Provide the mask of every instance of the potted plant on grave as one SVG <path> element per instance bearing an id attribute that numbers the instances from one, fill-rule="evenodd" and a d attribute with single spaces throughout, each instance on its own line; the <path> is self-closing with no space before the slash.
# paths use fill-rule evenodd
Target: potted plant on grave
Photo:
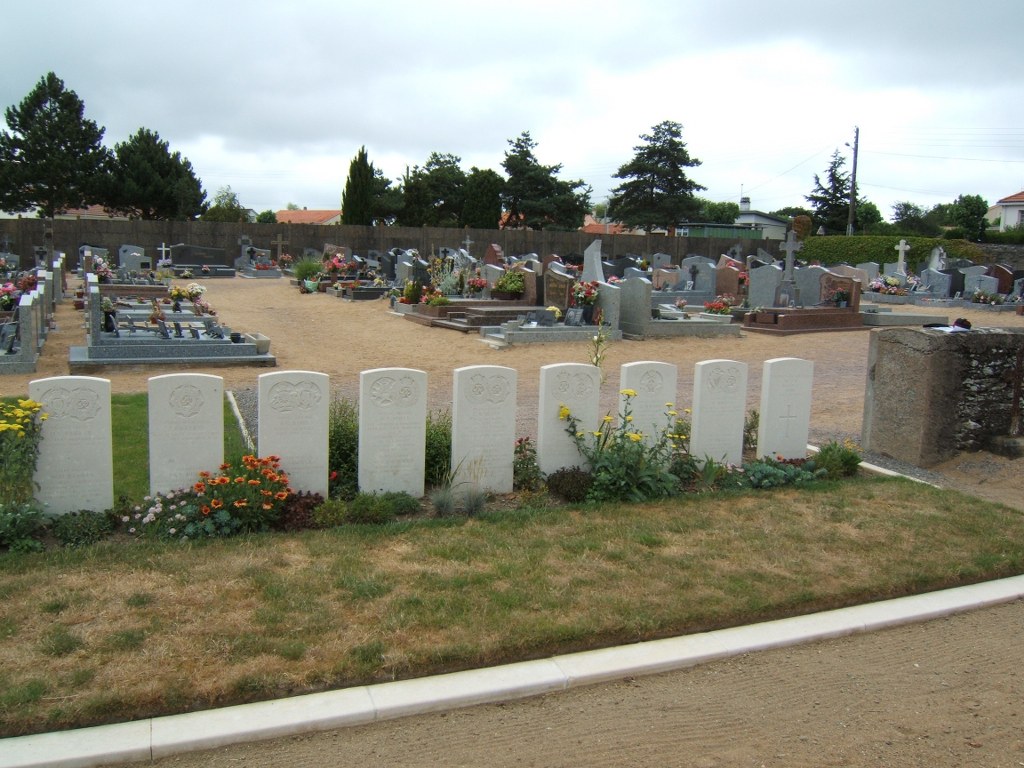
<path id="1" fill-rule="evenodd" d="M 470 295 L 476 295 L 482 292 L 487 286 L 487 280 L 478 275 L 473 277 L 468 278 L 466 282 L 466 289 Z"/>
<path id="2" fill-rule="evenodd" d="M 0 311 L 5 312 L 12 312 L 18 303 L 18 291 L 16 286 L 12 282 L 8 282 L 0 286 Z"/>
<path id="3" fill-rule="evenodd" d="M 498 278 L 491 293 L 492 297 L 498 299 L 520 299 L 525 291 L 525 275 L 519 271 L 507 271 Z"/>
<path id="4" fill-rule="evenodd" d="M 733 307 L 736 303 L 735 295 L 727 294 L 717 295 L 713 301 L 704 302 L 704 310 L 700 313 L 702 318 L 725 323 L 732 321 L 732 313 Z"/>
<path id="5" fill-rule="evenodd" d="M 309 258 L 303 258 L 294 263 L 293 275 L 302 293 L 312 293 L 318 290 L 319 281 L 318 277 L 321 269 L 321 264 L 318 260 Z"/>
<path id="6" fill-rule="evenodd" d="M 837 307 L 843 308 L 847 306 L 850 297 L 848 291 L 840 289 L 835 291 L 832 296 L 832 300 Z"/>

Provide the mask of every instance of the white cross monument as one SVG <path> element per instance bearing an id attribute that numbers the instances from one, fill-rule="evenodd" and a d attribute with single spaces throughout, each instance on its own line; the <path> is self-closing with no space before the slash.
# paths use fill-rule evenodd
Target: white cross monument
<path id="1" fill-rule="evenodd" d="M 776 290 L 774 305 L 782 307 L 796 306 L 799 302 L 799 293 L 795 283 L 794 268 L 794 254 L 803 248 L 802 243 L 797 241 L 795 232 L 790 230 L 785 241 L 780 246 L 780 250 L 785 251 L 785 267 L 782 279 Z"/>

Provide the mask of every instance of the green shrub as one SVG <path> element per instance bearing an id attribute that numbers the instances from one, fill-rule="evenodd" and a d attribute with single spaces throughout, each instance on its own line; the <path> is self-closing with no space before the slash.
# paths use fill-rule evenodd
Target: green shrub
<path id="1" fill-rule="evenodd" d="M 329 496 L 344 499 L 353 499 L 358 491 L 358 405 L 352 401 L 344 398 L 332 401 L 329 411 L 329 433 L 328 466 L 330 474 Z"/>
<path id="2" fill-rule="evenodd" d="M 9 503 L 0 505 L 0 549 L 8 549 L 14 552 L 42 551 L 43 547 L 40 537 L 45 533 L 45 518 L 39 509 L 32 503 Z"/>
<path id="3" fill-rule="evenodd" d="M 671 496 L 679 490 L 678 478 L 669 471 L 671 459 L 676 449 L 674 433 L 669 428 L 678 414 L 670 409 L 667 413 L 667 427 L 652 440 L 636 428 L 632 421 L 631 402 L 636 395 L 636 391 L 625 389 L 620 392 L 625 399 L 617 424 L 611 416 L 606 416 L 595 431 L 584 432 L 578 420 L 564 404 L 560 409 L 559 418 L 567 422 L 566 432 L 572 437 L 581 455 L 589 462 L 592 482 L 588 496 L 591 501 L 631 501 L 636 502 Z"/>
<path id="4" fill-rule="evenodd" d="M 550 493 L 571 503 L 579 503 L 586 500 L 593 484 L 593 475 L 578 466 L 559 469 L 549 474 L 546 481 L 548 490 Z"/>
<path id="5" fill-rule="evenodd" d="M 304 257 L 294 262 L 292 272 L 295 278 L 300 281 L 307 280 L 314 280 L 322 269 L 322 262 L 316 259 Z"/>
<path id="6" fill-rule="evenodd" d="M 834 440 L 822 446 L 815 458 L 815 466 L 826 472 L 828 477 L 835 478 L 854 475 L 857 471 L 862 457 L 852 442 L 847 441 L 841 444 Z"/>
<path id="7" fill-rule="evenodd" d="M 843 262 L 853 264 L 873 261 L 880 263 L 895 261 L 895 246 L 904 238 L 911 247 L 910 261 L 924 264 L 933 248 L 941 245 L 951 259 L 968 259 L 976 263 L 984 263 L 986 259 L 983 251 L 977 244 L 960 239 L 948 240 L 941 238 L 913 237 L 903 237 L 899 235 L 859 235 L 854 237 L 838 236 L 812 236 L 803 241 L 803 248 L 800 252 L 800 257 L 808 261 L 816 261 L 826 266 Z"/>
<path id="8" fill-rule="evenodd" d="M 405 492 L 386 492 L 378 495 L 382 503 L 388 507 L 392 515 L 397 517 L 408 516 L 418 514 L 421 510 L 420 501 L 411 495 Z"/>
<path id="9" fill-rule="evenodd" d="M 462 493 L 462 503 L 465 514 L 471 517 L 476 516 L 483 512 L 486 506 L 488 499 L 488 494 L 479 488 L 475 487 L 469 487 Z"/>
<path id="10" fill-rule="evenodd" d="M 343 524 L 347 518 L 347 505 L 345 501 L 341 499 L 328 499 L 323 502 L 313 510 L 313 517 L 314 525 L 319 528 L 328 528 L 337 527 Z"/>
<path id="11" fill-rule="evenodd" d="M 753 488 L 763 489 L 791 485 L 801 485 L 823 477 L 826 472 L 815 468 L 815 463 L 811 461 L 791 462 L 768 459 L 762 459 L 743 466 L 743 473 L 746 480 L 746 484 Z"/>
<path id="12" fill-rule="evenodd" d="M 426 423 L 425 456 L 425 481 L 428 486 L 443 486 L 450 480 L 451 468 L 451 437 L 452 421 L 450 411 L 428 412 Z"/>
<path id="13" fill-rule="evenodd" d="M 50 528 L 52 533 L 62 546 L 73 548 L 83 547 L 100 541 L 109 536 L 115 530 L 115 523 L 107 513 L 87 510 L 82 510 L 52 517 Z"/>
<path id="14" fill-rule="evenodd" d="M 457 499 L 454 489 L 449 485 L 441 485 L 430 492 L 429 498 L 434 508 L 435 514 L 441 517 L 448 517 L 455 514 L 457 507 Z"/>
<path id="15" fill-rule="evenodd" d="M 420 282 L 412 280 L 408 280 L 403 289 L 403 296 L 405 303 L 413 305 L 419 304 L 423 293 L 423 286 Z"/>
<path id="16" fill-rule="evenodd" d="M 743 437 L 743 450 L 752 450 L 756 447 L 759 424 L 759 412 L 755 409 L 751 409 L 747 414 L 744 422 Z"/>
<path id="17" fill-rule="evenodd" d="M 364 524 L 382 524 L 390 522 L 397 517 L 420 513 L 421 509 L 419 501 L 409 494 L 402 492 L 387 492 L 379 494 L 359 493 L 347 504 L 344 518 L 346 522 Z"/>
<path id="18" fill-rule="evenodd" d="M 543 476 L 538 466 L 536 448 L 530 437 L 524 437 L 516 440 L 514 448 L 513 467 L 513 490 L 530 491 L 536 491 L 542 486 Z"/>

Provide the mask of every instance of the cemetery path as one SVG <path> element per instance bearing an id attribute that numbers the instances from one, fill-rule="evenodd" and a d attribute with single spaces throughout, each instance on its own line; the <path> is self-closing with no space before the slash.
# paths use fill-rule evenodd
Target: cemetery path
<path id="1" fill-rule="evenodd" d="M 415 324 L 389 312 L 385 301 L 347 302 L 325 294 L 301 294 L 284 280 L 258 280 L 239 278 L 206 280 L 208 299 L 226 326 L 246 332 L 258 331 L 269 337 L 279 370 L 313 370 L 329 374 L 336 394 L 356 398 L 359 372 L 378 367 L 400 366 L 426 370 L 431 408 L 447 408 L 450 402 L 453 369 L 468 365 L 491 364 L 507 366 L 518 370 L 518 435 L 535 435 L 540 367 L 546 364 L 590 361 L 591 345 L 569 342 L 523 345 L 495 351 L 476 336 Z M 745 332 L 739 337 L 705 339 L 679 338 L 610 343 L 603 368 L 610 376 L 603 392 L 602 410 L 616 410 L 618 367 L 624 363 L 651 359 L 678 365 L 678 392 L 692 393 L 694 364 L 707 359 L 727 358 L 748 363 L 748 408 L 758 408 L 763 362 L 777 357 L 801 357 L 815 362 L 810 438 L 819 444 L 831 439 L 860 438 L 863 413 L 869 330 L 778 336 Z M 1024 499 L 1015 461 L 985 453 L 963 455 L 933 469 L 944 477 L 943 485 L 1024 510 Z M 57 306 L 57 328 L 48 336 L 35 373 L 0 377 L 0 392 L 24 396 L 30 380 L 68 374 L 68 348 L 85 343 L 83 314 L 66 301 Z M 109 369 L 101 375 L 111 381 L 113 393 L 146 392 L 149 377 L 171 371 L 164 368 Z M 239 367 L 202 367 L 189 370 L 222 376 L 228 390 L 255 389 L 258 375 L 270 369 Z M 979 326 L 1023 327 L 1024 316 L 960 308 L 952 311 Z M 915 312 L 915 307 L 894 306 L 894 312 Z"/>
<path id="2" fill-rule="evenodd" d="M 1005 605 L 882 631 L 736 657 L 676 672 L 593 686 L 527 700 L 412 717 L 370 725 L 223 748 L 145 763 L 160 768 L 260 768 L 376 766 L 546 766 L 754 766 L 923 766 L 949 768 L 971 765 L 1016 766 L 1024 763 L 1020 720 L 1024 715 L 1024 651 L 1013 640 L 1024 621 L 1024 600 Z"/>

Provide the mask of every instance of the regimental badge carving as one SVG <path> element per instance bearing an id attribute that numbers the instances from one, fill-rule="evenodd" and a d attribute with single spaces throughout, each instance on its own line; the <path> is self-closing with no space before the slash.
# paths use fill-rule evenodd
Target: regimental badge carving
<path id="1" fill-rule="evenodd" d="M 739 372 L 737 368 L 729 366 L 715 366 L 709 373 L 706 379 L 706 386 L 709 391 L 731 391 L 737 389 L 739 378 Z"/>
<path id="2" fill-rule="evenodd" d="M 654 394 L 659 392 L 663 389 L 664 383 L 662 373 L 652 370 L 646 372 L 640 377 L 639 388 L 643 391 L 650 394 Z"/>
<path id="3" fill-rule="evenodd" d="M 269 394 L 269 407 L 275 411 L 284 413 L 299 410 L 308 410 L 316 406 L 321 400 L 323 395 L 319 387 L 312 382 L 307 381 L 291 382 L 285 381 L 274 384 L 271 388 Z"/>
<path id="4" fill-rule="evenodd" d="M 201 412 L 204 402 L 201 390 L 197 387 L 192 385 L 180 385 L 171 392 L 169 399 L 169 405 L 176 415 L 187 419 L 193 417 Z"/>
<path id="5" fill-rule="evenodd" d="M 395 378 L 386 376 L 378 379 L 370 386 L 370 399 L 379 407 L 385 408 L 390 407 L 408 407 L 417 403 L 419 396 L 415 380 L 411 377 L 407 376 Z"/>
<path id="6" fill-rule="evenodd" d="M 100 408 L 100 399 L 98 393 L 90 389 L 84 388 L 77 388 L 69 389 L 61 387 L 56 387 L 47 391 L 42 398 L 48 418 L 63 419 L 71 419 L 82 422 L 90 421 L 98 416 Z"/>
<path id="7" fill-rule="evenodd" d="M 576 401 L 587 397 L 594 392 L 595 386 L 593 378 L 589 374 L 564 372 L 557 374 L 555 385 L 555 393 L 562 400 Z"/>
<path id="8" fill-rule="evenodd" d="M 511 384 L 506 376 L 498 374 L 499 375 L 486 376 L 482 374 L 475 374 L 470 377 L 470 387 L 467 392 L 466 399 L 473 403 L 501 403 L 507 400 L 512 390 Z"/>

